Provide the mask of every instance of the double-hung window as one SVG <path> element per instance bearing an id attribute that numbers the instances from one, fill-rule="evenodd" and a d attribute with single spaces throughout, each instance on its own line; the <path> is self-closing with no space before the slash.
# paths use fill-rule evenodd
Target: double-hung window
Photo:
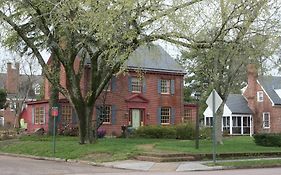
<path id="1" fill-rule="evenodd" d="M 161 79 L 161 94 L 170 94 L 171 82 L 170 80 Z"/>
<path id="2" fill-rule="evenodd" d="M 34 115 L 35 113 L 34 119 L 35 119 L 34 123 L 37 124 L 44 124 L 45 122 L 45 108 L 41 106 L 42 107 L 37 107 L 36 106 L 35 111 Z"/>
<path id="3" fill-rule="evenodd" d="M 62 121 L 68 124 L 71 123 L 72 123 L 72 107 L 69 105 L 63 105 L 61 111 L 62 109 Z"/>
<path id="4" fill-rule="evenodd" d="M 162 107 L 161 110 L 161 124 L 165 124 L 163 125 L 167 124 L 170 124 L 171 112 L 171 108 L 167 107 Z"/>
<path id="5" fill-rule="evenodd" d="M 268 112 L 264 112 L 263 115 L 263 128 L 270 128 L 270 113 Z"/>
<path id="6" fill-rule="evenodd" d="M 136 77 L 132 77 L 131 80 L 131 84 L 132 92 L 134 92 L 138 93 L 142 92 L 142 80 L 140 78 Z"/>
<path id="7" fill-rule="evenodd" d="M 107 105 L 105 106 L 100 107 L 100 114 L 99 118 L 103 120 L 103 124 L 107 124 L 111 123 L 111 106 Z"/>
<path id="8" fill-rule="evenodd" d="M 192 109 L 184 109 L 184 116 L 183 121 L 184 123 L 189 122 L 193 121 L 192 120 Z"/>

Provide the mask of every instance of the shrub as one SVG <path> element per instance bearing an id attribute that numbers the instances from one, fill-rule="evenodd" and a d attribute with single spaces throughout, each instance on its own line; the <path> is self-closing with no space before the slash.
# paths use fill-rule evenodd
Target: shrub
<path id="1" fill-rule="evenodd" d="M 68 136 L 78 136 L 79 134 L 79 128 L 77 127 L 73 127 L 67 126 L 69 127 L 60 128 L 58 129 L 58 133 L 59 135 Z"/>
<path id="2" fill-rule="evenodd" d="M 263 133 L 261 134 L 256 134 L 253 136 L 255 140 L 255 142 L 257 145 L 264 146 L 276 146 L 281 147 L 281 134 L 279 133 Z"/>
<path id="3" fill-rule="evenodd" d="M 104 137 L 106 134 L 106 130 L 104 129 L 98 129 L 97 134 L 98 138 L 104 138 Z"/>
<path id="4" fill-rule="evenodd" d="M 183 139 L 190 140 L 194 139 L 195 135 L 195 128 L 193 124 L 189 123 L 185 124 L 182 124 L 175 126 L 176 134 L 176 138 L 179 139 Z"/>
<path id="5" fill-rule="evenodd" d="M 174 127 L 168 126 L 144 126 L 139 128 L 134 132 L 134 136 L 138 137 L 149 138 L 169 138 L 169 139 L 177 137 L 176 136 L 176 132 Z"/>
<path id="6" fill-rule="evenodd" d="M 200 134 L 199 132 L 200 136 L 200 139 L 211 139 L 212 137 L 212 128 L 210 127 L 201 127 L 200 130 Z"/>

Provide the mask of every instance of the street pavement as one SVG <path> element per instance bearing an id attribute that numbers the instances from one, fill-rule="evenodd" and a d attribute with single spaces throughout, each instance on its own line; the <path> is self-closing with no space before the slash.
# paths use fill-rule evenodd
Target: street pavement
<path id="1" fill-rule="evenodd" d="M 102 163 L 98 164 L 93 162 L 82 161 L 76 160 L 70 160 L 58 159 L 30 156 L 21 156 L 12 154 L 0 153 L 0 175 L 7 175 L 11 174 L 28 175 L 32 174 L 37 175 L 59 175 L 63 174 L 74 175 L 74 174 L 81 175 L 94 174 L 119 175 L 126 174 L 130 175 L 143 174 L 164 175 L 175 174 L 210 174 L 208 175 L 217 174 L 227 174 L 234 175 L 235 171 L 225 167 L 215 166 L 206 166 L 205 164 L 212 161 L 200 161 L 178 162 L 159 163 L 153 162 L 134 160 L 129 160 L 110 162 Z M 268 168 L 264 169 L 257 169 L 256 172 L 251 170 L 252 171 L 240 170 L 240 171 L 250 175 L 268 174 L 272 175 L 274 174 L 279 175 L 281 171 L 281 168 Z"/>

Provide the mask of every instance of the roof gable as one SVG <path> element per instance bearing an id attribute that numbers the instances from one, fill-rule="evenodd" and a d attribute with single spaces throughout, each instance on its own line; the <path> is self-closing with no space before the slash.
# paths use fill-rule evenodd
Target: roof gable
<path id="1" fill-rule="evenodd" d="M 258 83 L 260 84 L 262 88 L 270 99 L 272 101 L 273 105 L 281 105 L 281 99 L 279 95 L 278 96 L 278 91 L 280 91 L 281 87 L 281 77 L 277 76 L 260 76 L 258 79 Z"/>

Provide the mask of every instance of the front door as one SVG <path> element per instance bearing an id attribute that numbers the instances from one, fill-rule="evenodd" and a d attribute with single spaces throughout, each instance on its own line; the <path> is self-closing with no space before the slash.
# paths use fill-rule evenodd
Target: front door
<path id="1" fill-rule="evenodd" d="M 132 127 L 134 128 L 138 128 L 140 125 L 140 117 L 141 113 L 139 109 L 132 109 Z"/>

